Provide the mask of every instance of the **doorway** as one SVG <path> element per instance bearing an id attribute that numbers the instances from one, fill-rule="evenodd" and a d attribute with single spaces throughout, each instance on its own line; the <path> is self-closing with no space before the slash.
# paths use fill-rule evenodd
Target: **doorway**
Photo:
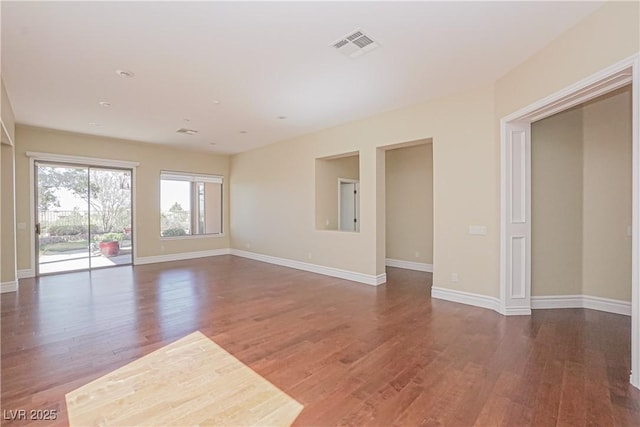
<path id="1" fill-rule="evenodd" d="M 561 308 L 587 308 L 630 315 L 631 287 L 631 216 L 632 212 L 631 87 L 626 86 L 588 102 L 532 123 L 531 148 L 532 170 L 532 210 L 531 291 L 532 309 Z"/>
<path id="2" fill-rule="evenodd" d="M 34 168 L 35 198 L 35 221 L 36 275 L 42 275 L 123 265 L 131 265 L 133 260 L 132 205 L 132 170 L 106 167 L 35 161 Z"/>
<path id="3" fill-rule="evenodd" d="M 631 318 L 631 372 L 630 383 L 640 389 L 640 300 L 638 255 L 640 236 L 639 220 L 640 212 L 640 168 L 639 113 L 640 56 L 634 55 L 550 96 L 528 106 L 501 119 L 501 229 L 500 252 L 500 313 L 507 315 L 531 315 L 531 123 L 568 109 L 630 84 L 632 93 L 632 223 L 631 230 L 632 252 L 631 275 L 632 279 Z"/>
<path id="4" fill-rule="evenodd" d="M 386 266 L 433 273 L 433 144 L 431 139 L 424 139 L 385 148 L 385 262 Z"/>

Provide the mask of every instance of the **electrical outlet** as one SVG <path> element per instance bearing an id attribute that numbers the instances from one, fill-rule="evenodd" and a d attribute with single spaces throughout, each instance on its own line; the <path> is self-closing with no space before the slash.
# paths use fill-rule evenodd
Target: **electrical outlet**
<path id="1" fill-rule="evenodd" d="M 415 253 L 415 258 L 419 258 L 420 257 L 420 253 L 421 252 L 417 251 Z"/>
<path id="2" fill-rule="evenodd" d="M 308 254 L 308 259 L 312 259 L 312 254 L 310 251 Z"/>
<path id="3" fill-rule="evenodd" d="M 325 226 L 329 227 L 328 226 L 330 225 L 330 221 L 331 220 L 327 219 L 325 221 Z"/>
<path id="4" fill-rule="evenodd" d="M 459 278 L 458 273 L 452 273 L 451 276 L 451 282 L 456 283 L 460 282 L 459 281 Z"/>
<path id="5" fill-rule="evenodd" d="M 164 253 L 165 247 L 164 245 L 163 245 L 160 246 L 161 251 L 163 251 Z"/>
<path id="6" fill-rule="evenodd" d="M 251 243 L 249 242 L 248 241 L 245 245 L 247 249 L 251 248 Z"/>

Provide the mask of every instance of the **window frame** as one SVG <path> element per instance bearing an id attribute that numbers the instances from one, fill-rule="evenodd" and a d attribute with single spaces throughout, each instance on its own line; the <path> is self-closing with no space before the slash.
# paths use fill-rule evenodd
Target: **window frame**
<path id="1" fill-rule="evenodd" d="M 188 182 L 193 183 L 190 187 L 190 204 L 189 208 L 190 234 L 182 236 L 162 236 L 162 225 L 160 228 L 160 240 L 170 240 L 193 239 L 223 237 L 225 236 L 224 227 L 225 223 L 224 200 L 224 176 L 220 175 L 193 173 L 170 171 L 161 170 L 159 182 L 159 212 L 161 218 L 162 214 L 162 180 Z M 211 183 L 220 184 L 220 233 L 193 234 L 193 231 L 199 229 L 200 205 L 198 190 L 198 183 Z"/>

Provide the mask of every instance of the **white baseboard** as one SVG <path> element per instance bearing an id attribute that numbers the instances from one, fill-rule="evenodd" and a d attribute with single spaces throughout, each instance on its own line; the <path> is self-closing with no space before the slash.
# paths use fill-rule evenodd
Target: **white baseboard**
<path id="1" fill-rule="evenodd" d="M 631 302 L 605 298 L 586 295 L 559 295 L 557 296 L 531 296 L 531 304 L 533 309 L 573 308 L 583 308 L 630 316 L 631 316 Z"/>
<path id="2" fill-rule="evenodd" d="M 568 308 L 583 308 L 583 295 L 560 295 L 556 296 L 531 296 L 531 303 L 532 309 L 545 309 Z"/>
<path id="3" fill-rule="evenodd" d="M 412 270 L 433 273 L 433 266 L 434 265 L 430 264 L 408 261 L 399 260 L 387 258 L 386 261 L 386 266 L 399 268 Z"/>
<path id="4" fill-rule="evenodd" d="M 629 316 L 631 316 L 631 302 L 624 301 L 605 298 L 585 295 L 584 298 L 584 308 Z"/>
<path id="5" fill-rule="evenodd" d="M 371 275 L 334 268 L 287 259 L 270 256 L 236 249 L 231 249 L 231 254 L 241 257 L 300 270 L 316 273 L 348 280 L 375 286 L 381 285 L 386 282 L 386 274 L 375 275 Z"/>
<path id="6" fill-rule="evenodd" d="M 577 308 L 590 309 L 624 315 L 631 316 L 631 302 L 616 300 L 606 298 L 584 295 L 571 295 L 543 296 L 531 297 L 531 308 L 527 307 L 509 307 L 505 308 L 501 307 L 499 299 L 483 295 L 449 289 L 436 287 L 432 287 L 432 298 L 440 299 L 490 309 L 507 316 L 516 315 L 531 315 L 531 309 Z"/>
<path id="7" fill-rule="evenodd" d="M 31 268 L 27 269 L 17 270 L 17 275 L 18 279 L 31 278 L 35 277 L 35 268 Z"/>
<path id="8" fill-rule="evenodd" d="M 219 249 L 202 251 L 171 254 L 155 256 L 141 257 L 135 258 L 134 265 L 140 265 L 157 263 L 183 260 L 230 254 L 230 249 L 225 248 L 223 249 Z"/>
<path id="9" fill-rule="evenodd" d="M 0 293 L 16 292 L 17 290 L 17 281 L 12 281 L 10 282 L 4 282 L 0 283 Z"/>
<path id="10" fill-rule="evenodd" d="M 500 308 L 500 302 L 498 298 L 467 292 L 443 288 L 432 286 L 431 293 L 432 298 L 440 299 L 452 302 L 460 303 L 473 306 L 490 309 L 502 314 L 507 314 L 502 312 Z M 511 315 L 516 313 L 507 313 Z"/>

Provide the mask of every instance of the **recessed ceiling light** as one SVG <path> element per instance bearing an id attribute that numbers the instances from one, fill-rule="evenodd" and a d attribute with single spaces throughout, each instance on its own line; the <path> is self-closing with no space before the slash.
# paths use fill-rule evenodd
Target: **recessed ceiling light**
<path id="1" fill-rule="evenodd" d="M 133 72 L 126 70 L 119 69 L 115 71 L 117 75 L 127 78 L 132 78 L 136 75 Z"/>
<path id="2" fill-rule="evenodd" d="M 249 133 L 245 130 L 242 130 L 238 133 L 242 134 L 246 134 Z"/>
<path id="3" fill-rule="evenodd" d="M 209 145 L 214 146 L 217 144 L 214 142 L 210 142 Z"/>
<path id="4" fill-rule="evenodd" d="M 89 122 L 88 125 L 94 127 L 98 127 L 103 126 L 100 123 L 96 122 Z"/>
<path id="5" fill-rule="evenodd" d="M 191 120 L 188 118 L 187 118 L 182 119 L 186 122 L 190 122 Z"/>
<path id="6" fill-rule="evenodd" d="M 281 120 L 287 119 L 287 116 L 281 116 L 283 115 L 276 117 Z"/>
<path id="7" fill-rule="evenodd" d="M 212 103 L 216 105 L 220 104 L 220 101 L 218 100 L 214 100 L 216 99 L 212 100 Z"/>
<path id="8" fill-rule="evenodd" d="M 99 105 L 103 107 L 110 107 L 113 105 L 110 102 L 106 101 L 99 101 Z"/>

